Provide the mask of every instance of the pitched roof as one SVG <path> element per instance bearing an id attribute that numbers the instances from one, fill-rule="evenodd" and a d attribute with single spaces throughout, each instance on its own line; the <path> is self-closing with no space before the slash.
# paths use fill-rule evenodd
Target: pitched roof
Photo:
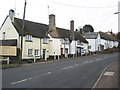
<path id="1" fill-rule="evenodd" d="M 1 29 L 8 17 L 8 15 L 7 15 L 0 28 Z"/>
<path id="2" fill-rule="evenodd" d="M 89 43 L 88 42 L 82 35 L 81 36 L 79 32 L 74 32 L 75 38 L 76 40 L 80 40 L 85 43 Z"/>
<path id="3" fill-rule="evenodd" d="M 59 28 L 57 27 L 56 29 L 58 33 L 58 37 L 61 38 L 70 38 L 70 30 L 65 29 L 61 28 Z"/>
<path id="4" fill-rule="evenodd" d="M 35 37 L 39 37 L 41 38 L 45 37 L 49 37 L 47 35 L 48 29 L 48 25 L 34 22 L 29 21 L 25 20 L 25 24 L 24 27 L 25 25 L 24 30 L 24 35 L 30 34 Z M 16 18 L 14 18 L 14 23 L 13 24 L 20 35 L 21 35 L 22 31 L 21 33 L 22 25 L 22 19 Z"/>
<path id="5" fill-rule="evenodd" d="M 67 38 L 71 39 L 70 34 L 70 30 L 59 28 L 57 28 L 58 36 L 59 37 L 63 38 Z M 82 35 L 81 36 L 79 32 L 74 32 L 75 40 L 79 40 L 85 43 L 89 43 L 88 42 Z"/>
<path id="6" fill-rule="evenodd" d="M 39 38 L 48 37 L 47 34 L 49 30 L 49 26 L 45 24 L 38 23 L 25 20 L 24 35 L 28 35 L 29 34 L 35 37 L 41 37 Z M 57 33 L 58 33 L 58 37 L 56 38 L 69 38 L 70 40 L 70 30 L 56 27 Z M 13 24 L 19 34 L 21 35 L 22 31 L 21 33 L 22 29 L 21 31 L 22 27 L 22 19 L 16 18 L 14 18 L 14 23 Z M 75 32 L 75 39 L 83 41 L 85 43 L 89 43 L 85 40 L 86 39 L 82 37 L 79 33 Z"/>
<path id="7" fill-rule="evenodd" d="M 83 35 L 85 39 L 97 39 L 98 35 L 98 33 L 96 32 L 90 32 L 88 33 L 84 33 L 84 35 Z"/>
<path id="8" fill-rule="evenodd" d="M 114 36 L 100 31 L 99 33 L 100 33 L 101 38 L 106 40 L 117 41 L 117 40 Z"/>

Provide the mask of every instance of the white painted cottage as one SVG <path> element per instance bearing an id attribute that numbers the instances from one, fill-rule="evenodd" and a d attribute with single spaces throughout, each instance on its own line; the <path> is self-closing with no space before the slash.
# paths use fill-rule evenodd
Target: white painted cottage
<path id="1" fill-rule="evenodd" d="M 88 45 L 89 51 L 94 53 L 98 51 L 101 51 L 102 49 L 101 41 L 100 34 L 96 32 L 87 32 L 89 33 L 84 33 L 83 37 L 90 43 Z"/>
<path id="2" fill-rule="evenodd" d="M 98 51 L 102 51 L 109 48 L 117 47 L 118 46 L 118 42 L 114 35 L 108 33 L 100 32 L 102 31 L 98 32 L 90 32 L 84 33 L 83 37 L 89 42 L 89 46 L 87 47 L 89 47 L 89 51 L 94 53 Z"/>
<path id="3" fill-rule="evenodd" d="M 55 15 L 51 14 L 49 17 L 49 30 L 50 40 L 50 44 L 49 46 L 51 50 L 50 51 L 50 57 L 53 58 L 66 57 L 66 58 L 71 56 L 75 57 L 73 56 L 81 56 L 81 52 L 82 54 L 81 49 L 82 49 L 80 45 L 81 43 L 85 43 L 83 44 L 86 45 L 86 51 L 87 53 L 87 48 L 88 42 L 84 39 L 86 38 L 84 38 L 80 35 L 79 34 L 79 33 L 74 31 L 74 23 L 73 19 L 71 22 L 70 20 L 70 30 L 56 27 L 55 19 Z"/>
<path id="4" fill-rule="evenodd" d="M 26 20 L 25 21 L 23 36 L 22 54 L 22 59 L 34 59 L 35 56 L 38 59 L 58 59 L 64 57 L 68 57 L 72 55 L 72 56 L 77 55 L 78 57 L 80 53 L 81 55 L 80 45 L 78 45 L 77 42 L 78 40 L 79 44 L 83 43 L 83 44 L 87 45 L 88 43 L 85 39 L 76 32 L 74 32 L 74 21 L 71 21 L 71 25 L 72 25 L 70 30 L 56 27 L 55 19 L 55 15 L 51 14 L 50 16 L 49 14 L 49 25 L 44 24 L 30 21 Z M 21 46 L 21 38 L 22 26 L 23 20 L 18 18 L 14 17 L 14 10 L 10 10 L 9 14 L 6 18 L 0 30 L 0 40 L 3 42 L 10 42 L 12 46 L 14 42 L 15 43 L 14 56 L 8 56 L 11 57 L 19 57 L 19 53 Z M 7 54 L 8 50 L 6 50 L 7 51 L 3 53 Z M 3 47 L 1 44 L 0 49 L 1 47 L 3 50 Z M 14 49 L 12 49 L 8 51 L 12 51 Z M 7 44 L 3 44 L 6 45 L 7 47 Z M 74 40 L 73 38 L 74 35 Z M 9 43 L 8 45 L 10 45 Z M 79 51 L 78 49 L 79 47 Z M 1 54 L 3 54 L 2 52 Z M 3 55 L 5 56 L 7 55 Z M 11 46 L 10 47 L 11 49 Z"/>
<path id="5" fill-rule="evenodd" d="M 118 47 L 118 41 L 114 35 L 109 33 L 101 32 L 102 31 L 99 32 L 101 39 L 101 44 L 104 46 L 104 50 L 109 48 Z"/>

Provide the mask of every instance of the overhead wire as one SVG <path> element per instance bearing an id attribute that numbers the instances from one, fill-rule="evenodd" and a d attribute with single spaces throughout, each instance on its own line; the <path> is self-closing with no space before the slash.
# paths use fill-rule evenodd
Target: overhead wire
<path id="1" fill-rule="evenodd" d="M 109 6 L 96 6 L 98 7 L 94 6 L 89 6 L 91 7 L 87 6 L 81 6 L 69 4 L 58 2 L 53 1 L 49 0 L 46 1 L 59 5 L 71 7 L 80 8 L 94 8 L 92 9 L 97 8 L 112 8 L 117 7 L 117 5 Z"/>

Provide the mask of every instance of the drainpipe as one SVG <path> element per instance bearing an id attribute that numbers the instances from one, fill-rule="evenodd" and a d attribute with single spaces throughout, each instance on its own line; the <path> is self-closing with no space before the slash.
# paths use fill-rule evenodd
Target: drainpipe
<path id="1" fill-rule="evenodd" d="M 40 60 L 42 57 L 41 58 L 41 53 L 42 49 L 41 51 L 42 47 L 41 38 L 40 39 Z"/>
<path id="2" fill-rule="evenodd" d="M 65 37 L 64 40 L 64 56 L 66 54 L 65 47 Z"/>

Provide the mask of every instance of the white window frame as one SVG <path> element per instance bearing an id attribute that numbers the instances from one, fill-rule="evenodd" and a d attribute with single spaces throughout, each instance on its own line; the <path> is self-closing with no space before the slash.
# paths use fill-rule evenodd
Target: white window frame
<path id="1" fill-rule="evenodd" d="M 48 39 L 47 38 L 43 38 L 43 44 L 48 44 Z"/>
<path id="2" fill-rule="evenodd" d="M 39 49 L 35 49 L 34 54 L 35 56 L 39 56 Z"/>
<path id="3" fill-rule="evenodd" d="M 66 44 L 69 44 L 69 40 L 70 39 L 66 38 L 65 39 Z"/>
<path id="4" fill-rule="evenodd" d="M 28 41 L 32 41 L 32 35 L 26 35 L 25 40 Z"/>
<path id="5" fill-rule="evenodd" d="M 28 49 L 28 54 L 29 58 L 31 56 L 33 56 L 33 49 Z"/>
<path id="6" fill-rule="evenodd" d="M 63 45 L 65 42 L 65 41 L 62 37 L 61 42 Z"/>

